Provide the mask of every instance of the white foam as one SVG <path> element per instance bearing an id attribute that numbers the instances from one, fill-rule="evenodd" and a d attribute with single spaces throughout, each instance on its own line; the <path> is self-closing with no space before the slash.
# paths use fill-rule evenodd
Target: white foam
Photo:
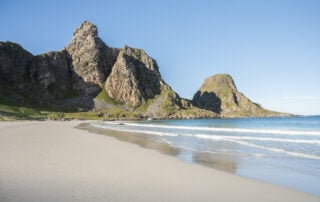
<path id="1" fill-rule="evenodd" d="M 143 130 L 137 130 L 127 129 L 121 128 L 109 127 L 105 125 L 96 124 L 92 123 L 91 126 L 101 128 L 109 129 L 125 132 L 131 132 L 136 133 L 151 134 L 161 136 L 177 136 L 176 134 L 172 134 L 164 132 L 151 131 Z"/>
<path id="2" fill-rule="evenodd" d="M 320 131 L 303 131 L 283 130 L 262 129 L 256 129 L 236 128 L 226 128 L 206 127 L 197 127 L 189 126 L 165 125 L 147 124 L 127 123 L 125 123 L 125 125 L 142 127 L 151 128 L 156 128 L 175 129 L 188 130 L 209 131 L 228 132 L 249 133 L 255 133 L 270 134 L 291 135 L 303 135 L 316 136 L 320 136 Z"/>
<path id="3" fill-rule="evenodd" d="M 312 144 L 316 144 L 320 145 L 320 140 L 313 140 L 295 139 L 277 138 L 258 137 L 242 136 L 231 136 L 213 135 L 199 134 L 191 135 L 192 136 L 194 136 L 205 139 L 220 140 L 220 139 L 225 140 L 230 140 L 228 139 L 237 140 L 250 140 L 267 141 L 278 142 L 297 143 Z"/>
<path id="4" fill-rule="evenodd" d="M 318 156 L 307 154 L 295 152 L 289 151 L 283 149 L 277 148 L 267 147 L 246 142 L 237 140 L 233 140 L 229 139 L 228 141 L 229 141 L 244 145 L 257 148 L 266 150 L 278 153 L 283 153 L 292 156 L 296 157 L 312 159 L 316 160 L 320 160 L 320 157 Z"/>
<path id="5" fill-rule="evenodd" d="M 197 134 L 193 134 L 183 133 L 179 134 L 177 133 L 163 132 L 147 130 L 126 129 L 123 127 L 108 127 L 107 125 L 103 125 L 91 124 L 92 126 L 105 128 L 112 129 L 125 132 L 130 132 L 147 134 L 151 134 L 161 136 L 181 136 L 196 137 L 204 139 L 208 139 L 218 141 L 222 141 L 231 139 L 232 140 L 247 140 L 264 141 L 281 142 L 292 143 L 296 143 L 311 144 L 320 145 L 320 140 L 314 140 L 316 139 L 311 140 L 299 139 L 277 138 L 261 137 L 241 136 L 233 136 L 217 135 Z"/>
<path id="6" fill-rule="evenodd" d="M 268 141 L 277 142 L 292 143 L 309 144 L 313 144 L 320 145 L 320 140 L 311 140 L 299 139 L 277 138 L 261 137 L 239 136 L 231 136 L 219 135 L 197 134 L 193 134 L 183 133 L 179 134 L 172 132 L 173 133 L 167 132 L 163 132 L 148 130 L 144 130 L 126 129 L 124 125 L 129 125 L 133 126 L 135 125 L 142 126 L 139 124 L 131 124 L 126 123 L 120 127 L 114 126 L 117 124 L 107 125 L 109 124 L 104 125 L 91 123 L 91 126 L 96 127 L 116 130 L 118 131 L 138 133 L 155 135 L 162 136 L 172 136 L 170 137 L 182 136 L 195 137 L 203 139 L 208 139 L 214 141 L 227 141 L 248 146 L 266 150 L 278 153 L 284 153 L 291 156 L 311 159 L 320 160 L 320 157 L 318 156 L 307 154 L 289 151 L 283 149 L 263 146 L 252 143 L 247 141 L 253 140 L 254 141 Z M 183 127 L 184 130 L 187 127 Z M 168 128 L 173 128 L 171 127 L 165 127 Z"/>

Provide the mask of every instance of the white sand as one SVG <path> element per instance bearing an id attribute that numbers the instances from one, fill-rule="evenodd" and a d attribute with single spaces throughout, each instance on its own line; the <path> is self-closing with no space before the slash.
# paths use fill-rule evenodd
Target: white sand
<path id="1" fill-rule="evenodd" d="M 273 185 L 243 178 L 201 166 L 182 162 L 176 158 L 161 154 L 156 151 L 142 148 L 136 145 L 120 141 L 110 137 L 91 133 L 73 128 L 80 122 L 0 122 L 0 201 L 93 201 L 210 201 L 277 201 L 281 202 L 294 201 L 320 201 L 320 197 L 313 196 Z"/>

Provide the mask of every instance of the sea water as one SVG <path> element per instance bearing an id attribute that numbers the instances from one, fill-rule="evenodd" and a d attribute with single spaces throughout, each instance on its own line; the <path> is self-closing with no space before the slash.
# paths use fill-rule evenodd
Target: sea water
<path id="1" fill-rule="evenodd" d="M 117 122 L 92 123 L 92 126 L 97 127 L 115 130 L 156 136 L 165 142 L 175 147 L 180 149 L 178 157 L 187 162 L 194 163 L 198 163 L 229 172 L 242 176 L 269 182 L 302 191 L 315 194 L 320 196 L 320 116 L 259 118 L 208 119 L 186 120 L 159 120 L 121 123 Z"/>

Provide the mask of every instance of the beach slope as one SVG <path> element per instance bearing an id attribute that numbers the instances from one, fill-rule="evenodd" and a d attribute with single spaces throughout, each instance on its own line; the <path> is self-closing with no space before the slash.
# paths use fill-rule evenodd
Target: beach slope
<path id="1" fill-rule="evenodd" d="M 123 142 L 111 137 L 96 134 L 74 128 L 81 122 L 72 121 L 68 122 L 0 122 L 0 201 L 131 201 L 269 201 L 320 201 L 319 197 L 295 191 L 278 186 L 247 179 L 198 165 L 185 163 L 171 156 L 163 155 L 156 151 L 142 148 L 134 144 Z"/>

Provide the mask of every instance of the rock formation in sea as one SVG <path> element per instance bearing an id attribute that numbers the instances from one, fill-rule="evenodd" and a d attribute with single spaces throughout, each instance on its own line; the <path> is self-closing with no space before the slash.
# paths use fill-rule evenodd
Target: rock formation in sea
<path id="1" fill-rule="evenodd" d="M 236 86 L 231 76 L 227 74 L 218 74 L 206 78 L 200 88 L 195 94 L 192 100 L 193 104 L 203 109 L 210 110 L 221 115 L 223 117 L 237 117 L 260 116 L 283 116 L 289 114 L 280 113 L 264 109 L 261 105 L 253 102 L 240 92 L 238 91 Z"/>

